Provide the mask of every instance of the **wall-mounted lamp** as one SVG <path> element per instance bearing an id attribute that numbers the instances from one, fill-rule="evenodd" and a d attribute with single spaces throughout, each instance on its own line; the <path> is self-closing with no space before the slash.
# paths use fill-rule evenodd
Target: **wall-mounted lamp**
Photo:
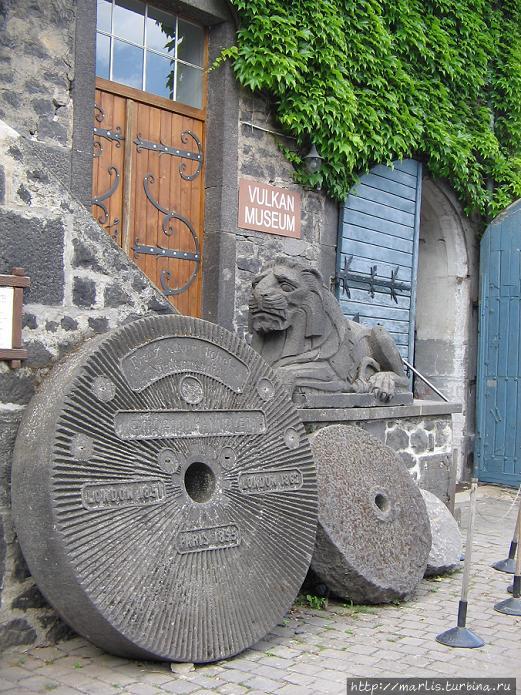
<path id="1" fill-rule="evenodd" d="M 307 172 L 311 174 L 315 173 L 319 171 L 322 165 L 323 157 L 321 157 L 316 148 L 315 144 L 312 144 L 310 149 L 308 153 L 304 156 L 305 165 Z"/>

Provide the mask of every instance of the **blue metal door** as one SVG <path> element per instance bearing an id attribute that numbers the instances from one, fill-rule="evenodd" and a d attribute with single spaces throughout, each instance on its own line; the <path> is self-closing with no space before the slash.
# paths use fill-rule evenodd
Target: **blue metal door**
<path id="1" fill-rule="evenodd" d="M 476 452 L 480 480 L 514 486 L 521 484 L 521 425 L 519 418 L 521 411 L 521 295 L 520 291 L 521 273 L 521 201 L 517 201 L 490 224 L 481 242 L 479 342 L 478 368 L 477 429 L 478 434 Z"/>
<path id="2" fill-rule="evenodd" d="M 417 256 L 421 197 L 422 164 L 414 160 L 408 159 L 394 162 L 392 167 L 378 165 L 364 176 L 350 193 L 341 209 L 338 235 L 336 281 L 337 297 L 346 316 L 366 324 L 381 324 L 391 333 L 403 358 L 413 363 Z"/>

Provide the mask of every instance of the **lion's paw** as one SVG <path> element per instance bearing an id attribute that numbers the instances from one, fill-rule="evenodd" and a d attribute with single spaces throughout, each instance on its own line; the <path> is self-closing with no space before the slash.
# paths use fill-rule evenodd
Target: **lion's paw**
<path id="1" fill-rule="evenodd" d="M 374 394 L 376 398 L 384 402 L 389 401 L 394 396 L 396 388 L 396 374 L 392 372 L 378 372 L 370 377 L 369 381 L 370 383 L 370 391 Z"/>

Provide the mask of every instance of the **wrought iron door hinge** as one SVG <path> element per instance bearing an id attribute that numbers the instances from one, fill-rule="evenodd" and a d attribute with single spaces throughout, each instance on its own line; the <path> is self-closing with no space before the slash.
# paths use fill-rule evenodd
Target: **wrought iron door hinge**
<path id="1" fill-rule="evenodd" d="M 183 159 L 188 159 L 197 162 L 197 166 L 195 170 L 192 174 L 186 174 L 186 164 L 182 161 L 179 166 L 179 174 L 184 180 L 191 181 L 195 179 L 200 173 L 203 161 L 202 145 L 198 137 L 191 130 L 186 130 L 181 133 L 181 141 L 186 144 L 190 138 L 194 141 L 197 147 L 197 151 L 184 150 L 179 148 L 168 146 L 161 141 L 157 142 L 145 140 L 139 134 L 134 141 L 137 147 L 137 151 L 146 150 L 157 152 L 160 154 L 165 154 Z"/>
<path id="2" fill-rule="evenodd" d="M 195 261 L 199 261 L 200 257 L 198 253 L 187 252 L 176 249 L 167 249 L 159 247 L 140 244 L 136 242 L 132 248 L 135 254 L 136 255 L 141 254 L 172 258 L 178 260 Z"/>
<path id="3" fill-rule="evenodd" d="M 121 129 L 119 126 L 114 129 L 106 129 L 95 127 L 93 129 L 94 135 L 96 135 L 112 141 L 116 141 L 117 142 L 116 146 L 120 147 L 120 142 L 126 140 L 122 134 Z"/>
<path id="4" fill-rule="evenodd" d="M 370 294 L 371 298 L 375 297 L 376 292 L 384 293 L 388 291 L 392 300 L 398 303 L 398 296 L 410 296 L 412 287 L 411 282 L 398 280 L 399 266 L 392 270 L 390 277 L 378 275 L 378 265 L 370 266 L 368 273 L 358 272 L 350 270 L 353 259 L 352 255 L 344 258 L 344 266 L 337 273 L 335 280 L 335 286 L 337 287 L 351 299 L 351 289 L 365 290 Z"/>

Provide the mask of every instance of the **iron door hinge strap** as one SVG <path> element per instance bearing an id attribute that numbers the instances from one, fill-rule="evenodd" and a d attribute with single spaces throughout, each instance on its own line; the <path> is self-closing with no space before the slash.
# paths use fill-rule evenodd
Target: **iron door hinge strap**
<path id="1" fill-rule="evenodd" d="M 179 166 L 179 171 L 180 175 L 184 180 L 191 181 L 195 179 L 199 174 L 201 170 L 203 159 L 202 144 L 198 137 L 191 130 L 186 130 L 181 133 L 181 139 L 184 144 L 188 142 L 190 137 L 194 141 L 197 147 L 197 151 L 184 150 L 179 148 L 168 146 L 161 141 L 157 142 L 145 140 L 139 134 L 134 141 L 138 152 L 142 150 L 147 150 L 157 152 L 160 154 L 166 154 L 183 159 L 188 159 L 197 162 L 197 168 L 190 174 L 186 174 L 186 164 L 182 161 Z"/>
<path id="2" fill-rule="evenodd" d="M 134 141 L 137 146 L 137 150 L 140 151 L 144 149 L 158 152 L 162 154 L 167 154 L 197 161 L 202 161 L 202 154 L 199 152 L 195 152 L 183 150 L 168 146 L 161 142 L 159 143 L 142 139 L 138 136 Z"/>
<path id="3" fill-rule="evenodd" d="M 140 244 L 136 241 L 133 247 L 133 250 L 136 255 L 141 254 L 157 256 L 175 259 L 178 260 L 195 261 L 199 261 L 200 257 L 198 253 L 187 252 L 176 249 L 167 249 L 155 246 L 151 246 Z"/>
<path id="4" fill-rule="evenodd" d="M 168 284 L 172 278 L 172 274 L 170 270 L 162 270 L 160 273 L 160 284 L 165 296 L 172 296 L 180 294 L 188 289 L 195 279 L 198 273 L 200 266 L 200 261 L 199 240 L 191 221 L 186 217 L 178 213 L 174 210 L 169 210 L 161 205 L 150 192 L 149 185 L 155 182 L 154 176 L 150 173 L 147 173 L 144 178 L 143 183 L 145 193 L 148 200 L 159 212 L 163 213 L 162 230 L 165 235 L 169 237 L 173 234 L 174 230 L 172 223 L 177 222 L 185 225 L 191 235 L 194 246 L 194 251 L 180 251 L 176 249 L 169 250 L 174 253 L 183 255 L 169 256 L 179 260 L 191 260 L 195 262 L 190 276 L 183 285 L 176 287 L 172 287 Z M 148 249 L 148 254 L 152 253 L 159 256 L 166 256 L 166 254 L 160 253 L 153 253 L 156 248 L 161 252 L 161 247 L 156 247 L 143 245 L 139 245 L 136 238 L 136 244 L 134 248 L 141 246 Z"/>
<path id="5" fill-rule="evenodd" d="M 105 201 L 111 197 L 118 188 L 120 181 L 120 173 L 116 166 L 110 166 L 107 170 L 111 178 L 114 174 L 114 179 L 108 190 L 105 193 L 92 197 L 91 204 L 100 208 L 102 212 L 98 215 L 97 220 L 99 224 L 108 228 L 114 227 L 111 235 L 116 242 L 119 235 L 118 226 L 120 221 L 118 217 L 115 217 L 112 222 L 109 223 L 109 211 Z"/>
<path id="6" fill-rule="evenodd" d="M 348 298 L 351 298 L 351 289 L 357 288 L 362 289 L 366 289 L 373 299 L 376 292 L 384 292 L 388 290 L 392 299 L 398 304 L 398 296 L 410 296 L 412 286 L 410 282 L 397 280 L 397 276 L 399 271 L 399 266 L 392 270 L 390 278 L 383 276 L 378 276 L 378 265 L 370 266 L 369 273 L 356 272 L 349 270 L 353 259 L 353 255 L 344 258 L 344 266 L 338 272 L 335 278 L 335 285 L 340 288 L 346 294 Z"/>
<path id="7" fill-rule="evenodd" d="M 94 125 L 93 130 L 94 135 L 114 142 L 116 147 L 120 149 L 121 141 L 125 141 L 125 137 L 122 134 L 122 130 L 120 126 L 115 126 L 117 127 L 108 129 L 95 126 Z M 105 112 L 103 108 L 97 104 L 95 104 L 95 120 L 100 124 L 105 118 Z M 100 157 L 103 152 L 103 147 L 100 141 L 95 140 L 93 144 L 93 156 L 96 158 Z"/>
<path id="8" fill-rule="evenodd" d="M 120 142 L 125 140 L 125 138 L 122 134 L 121 129 L 118 125 L 115 129 L 107 129 L 95 127 L 93 129 L 94 135 L 113 141 L 116 141 L 116 146 L 119 147 L 120 146 Z"/>

